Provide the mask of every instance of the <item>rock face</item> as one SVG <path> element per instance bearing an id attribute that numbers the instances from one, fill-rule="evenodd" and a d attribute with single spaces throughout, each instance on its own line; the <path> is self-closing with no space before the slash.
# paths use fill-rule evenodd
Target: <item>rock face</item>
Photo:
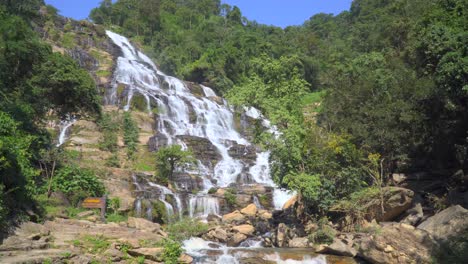
<path id="1" fill-rule="evenodd" d="M 355 240 L 359 245 L 358 255 L 371 263 L 393 263 L 397 264 L 410 263 L 431 263 L 431 254 L 436 246 L 435 242 L 428 232 L 424 230 L 417 229 L 412 226 L 405 224 L 390 224 L 391 225 L 383 226 L 381 232 L 371 235 L 366 235 Z"/>
<path id="2" fill-rule="evenodd" d="M 468 231 L 468 210 L 458 205 L 456 205 L 448 208 L 429 218 L 418 226 L 418 228 L 428 231 L 432 235 L 439 240 L 446 240 L 452 237 L 460 234 L 464 232 Z"/>
<path id="3" fill-rule="evenodd" d="M 130 249 L 128 250 L 128 254 L 129 254 L 136 257 L 140 256 L 144 256 L 146 260 L 147 259 L 155 261 L 161 261 L 161 257 L 164 250 L 163 248 L 141 248 L 137 249 Z"/>
<path id="4" fill-rule="evenodd" d="M 129 217 L 127 223 L 128 221 L 128 227 L 142 230 L 152 232 L 157 232 L 161 230 L 160 225 L 156 223 L 154 223 L 148 220 L 141 218 Z"/>
<path id="5" fill-rule="evenodd" d="M 384 213 L 382 214 L 381 210 L 380 201 L 377 199 L 373 200 L 366 205 L 367 209 L 367 215 L 368 221 L 375 219 L 380 222 L 390 221 L 394 220 L 408 209 L 411 207 L 414 194 L 414 192 L 408 189 L 397 187 L 387 187 L 383 188 L 384 198 Z"/>

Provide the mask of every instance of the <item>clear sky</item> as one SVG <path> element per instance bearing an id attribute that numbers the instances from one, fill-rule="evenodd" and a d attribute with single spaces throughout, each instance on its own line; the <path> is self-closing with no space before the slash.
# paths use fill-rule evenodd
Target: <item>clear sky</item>
<path id="1" fill-rule="evenodd" d="M 330 13 L 337 14 L 345 10 L 349 10 L 351 5 L 352 0 L 223 0 L 222 2 L 231 5 L 235 5 L 240 8 L 244 16 L 251 20 L 255 20 L 260 23 L 284 27 L 290 25 L 299 25 L 309 18 L 313 15 L 319 13 Z M 77 19 L 86 19 L 91 9 L 98 6 L 101 0 L 45 0 L 46 3 L 54 6 L 60 10 L 60 14 Z"/>

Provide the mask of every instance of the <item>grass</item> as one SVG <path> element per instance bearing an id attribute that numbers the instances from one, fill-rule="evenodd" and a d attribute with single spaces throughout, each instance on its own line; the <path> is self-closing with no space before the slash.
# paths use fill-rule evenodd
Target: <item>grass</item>
<path id="1" fill-rule="evenodd" d="M 106 70 L 100 70 L 96 71 L 96 76 L 101 77 L 109 77 L 111 76 L 111 72 Z"/>
<path id="2" fill-rule="evenodd" d="M 90 235 L 86 235 L 82 238 L 84 243 L 82 245 L 83 247 L 88 249 L 88 251 L 94 254 L 101 253 L 107 249 L 110 245 L 109 239 L 101 235 L 94 235 L 96 236 Z"/>
<path id="3" fill-rule="evenodd" d="M 114 223 L 124 222 L 128 220 L 128 216 L 123 215 L 114 213 L 112 214 L 106 215 L 106 220 L 109 222 L 116 222 Z"/>
<path id="4" fill-rule="evenodd" d="M 176 241 L 181 241 L 191 238 L 189 237 L 197 236 L 207 231 L 209 227 L 208 225 L 197 220 L 192 218 L 184 218 L 176 222 L 171 223 L 167 225 L 166 230 L 170 235 L 170 238 Z"/>

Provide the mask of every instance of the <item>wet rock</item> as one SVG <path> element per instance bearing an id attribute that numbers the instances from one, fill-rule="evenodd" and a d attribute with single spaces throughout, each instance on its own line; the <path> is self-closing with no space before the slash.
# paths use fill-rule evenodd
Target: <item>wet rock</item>
<path id="1" fill-rule="evenodd" d="M 255 204 L 251 204 L 241 210 L 240 212 L 245 215 L 251 217 L 255 216 L 257 213 L 257 206 Z"/>
<path id="2" fill-rule="evenodd" d="M 293 207 L 297 202 L 298 201 L 298 197 L 299 196 L 295 195 L 292 197 L 284 204 L 282 209 L 284 210 L 288 210 L 288 209 Z"/>
<path id="3" fill-rule="evenodd" d="M 245 216 L 242 214 L 237 210 L 233 212 L 225 215 L 223 215 L 222 220 L 223 223 L 241 223 L 245 222 Z"/>
<path id="4" fill-rule="evenodd" d="M 203 235 L 203 239 L 218 242 L 225 243 L 228 239 L 228 235 L 226 231 L 220 227 L 216 227 L 215 229 L 211 230 L 207 233 Z"/>
<path id="5" fill-rule="evenodd" d="M 255 228 L 251 225 L 246 224 L 244 225 L 236 226 L 232 228 L 235 231 L 248 236 L 252 236 L 255 231 Z"/>
<path id="6" fill-rule="evenodd" d="M 127 221 L 129 227 L 151 232 L 157 232 L 161 230 L 160 225 L 156 223 L 154 223 L 148 220 L 141 218 L 129 217 Z"/>
<path id="7" fill-rule="evenodd" d="M 439 240 L 446 240 L 452 237 L 468 231 L 468 210 L 458 205 L 454 205 L 444 210 L 429 218 L 418 226 L 418 228 L 428 231 L 432 235 Z"/>
<path id="8" fill-rule="evenodd" d="M 276 236 L 276 243 L 278 247 L 285 247 L 287 242 L 288 242 L 288 235 L 287 237 L 288 228 L 284 223 L 280 223 L 278 226 Z"/>
<path id="9" fill-rule="evenodd" d="M 431 261 L 433 251 L 436 245 L 433 239 L 427 231 L 414 228 L 413 226 L 405 224 L 390 224 L 385 226 L 376 234 L 369 234 L 359 238 L 355 239 L 355 241 L 358 245 L 358 256 L 359 256 L 372 263 L 430 263 Z"/>
<path id="10" fill-rule="evenodd" d="M 193 258 L 190 256 L 186 254 L 182 254 L 179 258 L 178 261 L 179 263 L 184 264 L 189 264 L 193 262 Z"/>
<path id="11" fill-rule="evenodd" d="M 291 248 L 305 248 L 309 246 L 309 242 L 307 237 L 297 237 L 292 239 L 288 242 L 288 246 Z"/>
<path id="12" fill-rule="evenodd" d="M 141 248 L 137 249 L 130 249 L 127 251 L 129 255 L 136 257 L 143 256 L 147 259 L 155 261 L 160 261 L 162 260 L 161 257 L 163 253 L 164 249 L 162 248 Z"/>
<path id="13" fill-rule="evenodd" d="M 272 213 L 266 210 L 260 210 L 258 213 L 259 218 L 260 218 L 264 220 L 270 220 L 272 217 Z"/>
<path id="14" fill-rule="evenodd" d="M 241 243 L 247 239 L 247 236 L 241 233 L 236 233 L 228 239 L 227 244 L 230 247 L 236 247 L 240 245 L 240 243 Z"/>

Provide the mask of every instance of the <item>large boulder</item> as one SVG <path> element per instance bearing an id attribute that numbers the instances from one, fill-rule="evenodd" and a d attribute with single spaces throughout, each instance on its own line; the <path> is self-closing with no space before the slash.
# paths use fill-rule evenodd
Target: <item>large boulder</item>
<path id="1" fill-rule="evenodd" d="M 245 221 L 245 217 L 242 213 L 237 210 L 233 212 L 225 215 L 223 215 L 222 220 L 223 223 L 242 223 Z"/>
<path id="2" fill-rule="evenodd" d="M 414 196 L 414 192 L 408 189 L 397 187 L 387 187 L 383 188 L 384 212 L 382 213 L 381 207 L 381 203 L 380 199 L 374 199 L 365 205 L 366 211 L 367 211 L 368 221 L 375 219 L 380 222 L 385 222 L 394 220 L 402 214 L 412 206 L 412 201 Z"/>
<path id="3" fill-rule="evenodd" d="M 390 264 L 419 263 L 430 263 L 434 249 L 436 248 L 436 244 L 434 240 L 428 232 L 424 230 L 418 229 L 410 225 L 404 224 L 389 224 L 372 234 L 365 235 L 355 240 L 358 245 L 358 255 L 371 263 L 381 264 L 386 263 Z"/>
<path id="4" fill-rule="evenodd" d="M 297 237 L 292 239 L 288 242 L 288 246 L 291 248 L 305 248 L 309 247 L 309 239 L 306 237 Z"/>
<path id="5" fill-rule="evenodd" d="M 250 217 L 254 217 L 257 213 L 257 206 L 255 204 L 251 204 L 241 210 L 240 212 L 245 215 Z"/>
<path id="6" fill-rule="evenodd" d="M 216 227 L 216 228 L 211 230 L 202 237 L 206 240 L 207 240 L 224 243 L 227 241 L 228 237 L 226 230 L 225 230 L 220 227 Z"/>
<path id="7" fill-rule="evenodd" d="M 357 250 L 353 247 L 353 241 L 350 239 L 346 239 L 334 238 L 333 242 L 329 245 L 323 245 L 315 252 L 319 253 L 323 253 L 342 256 L 354 257 L 358 254 Z"/>
<path id="8" fill-rule="evenodd" d="M 227 240 L 227 245 L 230 247 L 236 247 L 240 245 L 241 243 L 247 239 L 247 236 L 243 234 L 239 233 L 235 233 L 233 236 L 229 237 L 228 242 Z"/>
<path id="9" fill-rule="evenodd" d="M 464 232 L 468 231 L 468 210 L 458 205 L 454 205 L 444 210 L 429 218 L 418 226 L 418 228 L 428 231 L 432 235 L 439 240 L 446 240 L 451 237 L 458 235 Z"/>
<path id="10" fill-rule="evenodd" d="M 255 229 L 252 225 L 246 224 L 244 225 L 234 226 L 232 229 L 236 232 L 249 236 L 252 236 L 254 234 L 255 230 Z"/>

